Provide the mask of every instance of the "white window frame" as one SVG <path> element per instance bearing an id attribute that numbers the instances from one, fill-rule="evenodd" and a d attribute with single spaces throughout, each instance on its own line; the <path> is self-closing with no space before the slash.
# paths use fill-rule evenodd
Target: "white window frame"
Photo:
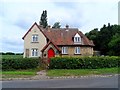
<path id="1" fill-rule="evenodd" d="M 81 42 L 81 38 L 79 37 L 74 37 L 74 42 L 79 43 Z"/>
<path id="2" fill-rule="evenodd" d="M 80 47 L 75 47 L 74 53 L 76 54 L 80 54 Z"/>
<path id="3" fill-rule="evenodd" d="M 68 54 L 68 47 L 62 47 L 62 54 Z"/>
<path id="4" fill-rule="evenodd" d="M 33 48 L 32 50 L 31 48 L 31 56 L 33 57 L 37 57 L 38 55 L 38 49 L 37 48 Z"/>
<path id="5" fill-rule="evenodd" d="M 32 37 L 32 42 L 38 42 L 38 35 L 37 34 L 33 34 Z"/>
<path id="6" fill-rule="evenodd" d="M 74 44 L 81 44 L 81 40 L 82 42 L 80 35 L 77 33 L 74 37 Z"/>

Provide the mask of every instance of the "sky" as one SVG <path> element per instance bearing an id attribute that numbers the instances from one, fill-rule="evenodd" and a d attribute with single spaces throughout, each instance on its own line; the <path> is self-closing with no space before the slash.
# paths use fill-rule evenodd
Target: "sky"
<path id="1" fill-rule="evenodd" d="M 24 42 L 22 39 L 22 38 L 26 32 L 27 32 L 34 22 L 36 22 L 39 24 L 40 17 L 43 11 L 43 10 L 47 10 L 47 18 L 48 24 L 52 26 L 55 22 L 60 22 L 62 28 L 64 28 L 66 24 L 73 28 L 77 28 L 85 34 L 87 32 L 88 32 L 93 29 L 96 28 L 100 29 L 103 25 L 104 24 L 108 25 L 106 24 L 110 23 L 111 25 L 118 24 L 118 1 L 120 0 L 71 0 L 73 1 L 67 0 L 0 0 L 0 42 L 0 52 L 10 52 L 19 53 L 23 52 Z"/>

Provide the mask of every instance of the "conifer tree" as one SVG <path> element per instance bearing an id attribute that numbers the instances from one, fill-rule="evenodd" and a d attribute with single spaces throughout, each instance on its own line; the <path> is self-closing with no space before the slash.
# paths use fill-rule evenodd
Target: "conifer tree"
<path id="1" fill-rule="evenodd" d="M 41 15 L 40 21 L 39 24 L 40 25 L 44 26 L 42 27 L 45 28 L 48 26 L 47 19 L 47 11 L 45 9 Z"/>

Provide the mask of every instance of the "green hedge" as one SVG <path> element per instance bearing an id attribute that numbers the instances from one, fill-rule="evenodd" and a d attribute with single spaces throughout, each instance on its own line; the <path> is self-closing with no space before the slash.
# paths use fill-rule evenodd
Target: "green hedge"
<path id="1" fill-rule="evenodd" d="M 120 57 L 54 57 L 56 58 L 51 58 L 49 69 L 92 69 L 105 68 L 116 67 L 120 66 L 120 64 L 119 65 L 118 61 L 120 62 Z"/>
<path id="2" fill-rule="evenodd" d="M 12 70 L 23 69 L 27 69 L 36 68 L 39 64 L 39 59 L 37 58 L 3 58 L 2 61 L 2 70 Z"/>

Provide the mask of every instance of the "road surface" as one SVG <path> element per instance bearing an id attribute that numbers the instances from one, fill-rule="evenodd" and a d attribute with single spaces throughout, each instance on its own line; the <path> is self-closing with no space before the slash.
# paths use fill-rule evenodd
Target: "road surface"
<path id="1" fill-rule="evenodd" d="M 54 79 L 38 80 L 21 80 L 7 81 L 3 81 L 2 84 L 2 88 L 118 88 L 118 76 L 113 76 L 109 77 L 91 77 L 71 79 Z"/>

